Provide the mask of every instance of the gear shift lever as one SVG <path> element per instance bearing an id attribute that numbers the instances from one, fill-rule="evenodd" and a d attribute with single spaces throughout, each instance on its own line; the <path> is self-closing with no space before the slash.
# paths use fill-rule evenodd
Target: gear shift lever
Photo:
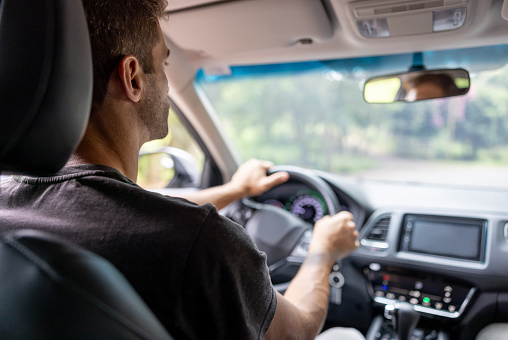
<path id="1" fill-rule="evenodd" d="M 404 302 L 398 302 L 393 305 L 386 305 L 384 314 L 387 319 L 392 321 L 393 327 L 397 331 L 399 340 L 409 340 L 411 335 L 419 320 L 420 315 L 414 308 L 410 303 Z"/>

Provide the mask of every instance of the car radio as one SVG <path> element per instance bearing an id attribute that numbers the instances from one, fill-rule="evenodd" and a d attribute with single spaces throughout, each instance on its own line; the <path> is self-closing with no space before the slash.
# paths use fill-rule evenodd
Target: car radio
<path id="1" fill-rule="evenodd" d="M 378 264 L 372 264 L 365 270 L 365 274 L 368 280 L 370 293 L 376 302 L 384 304 L 392 304 L 398 301 L 408 302 L 414 305 L 414 309 L 420 312 L 444 317 L 453 318 L 459 317 L 467 306 L 475 291 L 475 288 L 442 279 L 433 275 L 427 275 L 420 273 L 414 273 L 407 271 L 392 268 L 388 269 L 381 269 Z"/>

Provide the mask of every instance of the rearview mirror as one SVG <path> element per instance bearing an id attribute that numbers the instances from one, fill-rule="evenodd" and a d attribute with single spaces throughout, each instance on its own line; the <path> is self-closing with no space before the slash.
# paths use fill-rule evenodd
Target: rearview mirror
<path id="1" fill-rule="evenodd" d="M 469 73 L 463 69 L 444 69 L 440 70 L 421 70 L 379 77 L 369 79 L 365 84 L 364 89 L 364 98 L 367 103 L 392 103 L 397 101 L 410 102 L 421 100 L 450 97 L 454 96 L 463 95 L 469 91 L 470 83 Z"/>

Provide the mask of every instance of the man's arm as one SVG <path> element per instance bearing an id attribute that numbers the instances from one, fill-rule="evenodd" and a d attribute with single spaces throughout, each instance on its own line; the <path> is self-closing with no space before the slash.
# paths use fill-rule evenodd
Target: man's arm
<path id="1" fill-rule="evenodd" d="M 192 193 L 182 195 L 180 196 L 198 204 L 211 203 L 219 210 L 236 200 L 240 199 L 246 196 L 256 196 L 261 194 L 274 186 L 286 182 L 289 176 L 286 172 L 278 172 L 269 176 L 265 175 L 269 168 L 273 166 L 272 162 L 251 159 L 240 166 L 233 176 L 230 182 L 222 185 L 202 190 Z"/>
<path id="2" fill-rule="evenodd" d="M 266 335 L 266 339 L 314 339 L 321 329 L 325 320 L 328 307 L 330 290 L 328 280 L 331 269 L 336 260 L 344 258 L 359 246 L 357 239 L 358 233 L 355 229 L 355 224 L 352 220 L 353 216 L 348 212 L 341 212 L 331 217 L 326 216 L 315 224 L 313 239 L 309 247 L 309 255 L 288 288 L 284 296 L 277 293 L 277 305 L 275 315 Z"/>

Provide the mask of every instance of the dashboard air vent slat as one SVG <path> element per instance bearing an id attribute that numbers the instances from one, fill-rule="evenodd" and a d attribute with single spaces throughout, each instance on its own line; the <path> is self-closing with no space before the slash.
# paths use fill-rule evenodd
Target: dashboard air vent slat
<path id="1" fill-rule="evenodd" d="M 379 241 L 381 242 L 386 240 L 391 219 L 391 216 L 387 216 L 382 218 L 377 221 L 370 231 L 367 237 L 368 240 Z"/>

